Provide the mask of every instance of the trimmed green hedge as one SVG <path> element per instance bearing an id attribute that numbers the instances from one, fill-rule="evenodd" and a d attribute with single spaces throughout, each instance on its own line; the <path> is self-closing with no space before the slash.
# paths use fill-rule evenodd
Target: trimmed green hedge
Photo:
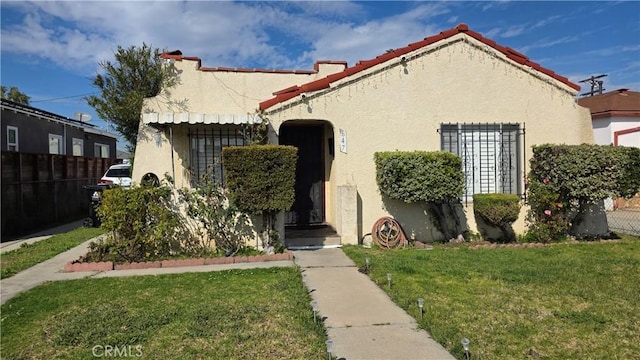
<path id="1" fill-rule="evenodd" d="M 253 214 L 267 213 L 290 209 L 295 199 L 295 176 L 297 157 L 297 148 L 291 146 L 273 145 L 254 145 L 242 147 L 229 147 L 223 148 L 222 157 L 225 175 L 225 186 L 230 192 L 230 200 L 242 211 Z"/>
<path id="2" fill-rule="evenodd" d="M 510 242 L 515 241 L 515 234 L 513 230 L 512 225 L 518 218 L 521 207 L 520 200 L 517 195 L 492 193 L 490 194 L 477 194 L 473 195 L 473 207 L 476 218 L 480 218 L 489 225 L 500 229 L 502 233 L 500 237 L 495 239 L 488 238 L 488 240 L 495 240 L 505 242 Z M 484 232 L 483 236 L 488 237 Z M 481 233 L 484 231 L 481 228 Z"/>
<path id="3" fill-rule="evenodd" d="M 443 233 L 446 241 L 456 237 L 466 230 L 466 226 L 463 227 L 456 215 L 455 206 L 459 204 L 459 199 L 463 193 L 465 182 L 461 159 L 452 153 L 438 151 L 434 152 L 419 151 L 407 152 L 396 151 L 394 152 L 375 152 L 374 157 L 376 168 L 376 180 L 381 193 L 392 199 L 400 200 L 407 203 L 425 202 L 429 213 L 434 220 L 439 231 Z"/>
<path id="4" fill-rule="evenodd" d="M 508 194 L 490 193 L 492 194 L 477 194 L 473 195 L 473 208 L 475 212 L 491 225 L 498 226 L 505 224 L 511 224 L 517 220 L 521 207 L 519 197 L 516 195 Z"/>
<path id="5" fill-rule="evenodd" d="M 528 176 L 528 198 L 530 209 L 527 215 L 527 220 L 530 224 L 529 238 L 533 241 L 557 241 L 569 234 L 582 237 L 578 230 L 591 206 L 607 198 L 619 196 L 630 197 L 640 191 L 640 149 L 597 145 L 556 145 L 547 144 L 533 147 L 533 156 L 531 160 L 531 170 Z"/>
<path id="6" fill-rule="evenodd" d="M 464 186 L 464 175 L 460 158 L 452 153 L 439 151 L 433 152 L 420 151 L 406 152 L 397 151 L 393 152 L 375 152 L 374 157 L 376 168 L 376 181 L 381 192 L 391 198 L 409 203 L 422 202 L 444 202 L 456 200 L 463 194 Z"/>

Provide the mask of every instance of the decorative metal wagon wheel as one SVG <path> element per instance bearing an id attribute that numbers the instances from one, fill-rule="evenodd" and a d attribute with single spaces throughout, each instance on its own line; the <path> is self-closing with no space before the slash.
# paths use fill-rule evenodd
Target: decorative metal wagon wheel
<path id="1" fill-rule="evenodd" d="M 378 246 L 389 249 L 400 244 L 403 246 L 406 245 L 406 237 L 399 223 L 394 219 L 390 217 L 382 217 L 374 223 L 371 234 L 373 240 Z"/>

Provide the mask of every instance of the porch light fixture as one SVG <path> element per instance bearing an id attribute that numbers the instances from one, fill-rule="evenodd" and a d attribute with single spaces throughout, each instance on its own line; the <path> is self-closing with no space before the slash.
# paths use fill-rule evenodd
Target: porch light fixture
<path id="1" fill-rule="evenodd" d="M 388 283 L 389 290 L 391 287 L 391 273 L 389 272 L 386 274 Z"/>
<path id="2" fill-rule="evenodd" d="M 418 298 L 417 301 L 418 301 L 418 305 L 420 310 L 420 316 L 421 320 L 423 318 L 423 314 L 424 300 L 423 298 Z"/>
<path id="3" fill-rule="evenodd" d="M 312 307 L 314 319 L 314 323 L 317 322 L 318 304 L 319 303 L 315 300 L 314 300 L 310 302 L 310 303 Z"/>
<path id="4" fill-rule="evenodd" d="M 328 358 L 329 360 L 333 359 L 332 352 L 332 348 L 333 342 L 330 338 L 328 341 L 327 339 L 325 343 L 327 348 Z"/>
<path id="5" fill-rule="evenodd" d="M 465 358 L 468 360 L 470 359 L 469 350 L 469 346 L 470 340 L 466 338 L 463 338 L 461 342 L 462 345 L 465 352 Z"/>

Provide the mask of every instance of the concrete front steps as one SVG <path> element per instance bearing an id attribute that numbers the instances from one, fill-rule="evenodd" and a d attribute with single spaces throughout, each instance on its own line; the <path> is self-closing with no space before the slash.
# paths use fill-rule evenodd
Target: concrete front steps
<path id="1" fill-rule="evenodd" d="M 342 246 L 341 238 L 334 229 L 327 225 L 314 225 L 316 226 L 298 227 L 288 227 L 285 231 L 285 245 L 288 250 L 309 250 L 327 248 L 336 248 Z"/>

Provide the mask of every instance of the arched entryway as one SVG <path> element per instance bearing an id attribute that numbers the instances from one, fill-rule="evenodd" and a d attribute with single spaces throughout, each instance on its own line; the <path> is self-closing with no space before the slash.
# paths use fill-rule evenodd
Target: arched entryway
<path id="1" fill-rule="evenodd" d="M 292 226 L 309 226 L 326 224 L 326 196 L 325 185 L 327 174 L 327 168 L 332 160 L 333 154 L 333 127 L 326 121 L 287 121 L 280 126 L 279 133 L 279 144 L 284 145 L 290 145 L 298 148 L 298 160 L 296 170 L 295 201 L 290 211 L 286 212 L 285 225 Z"/>

